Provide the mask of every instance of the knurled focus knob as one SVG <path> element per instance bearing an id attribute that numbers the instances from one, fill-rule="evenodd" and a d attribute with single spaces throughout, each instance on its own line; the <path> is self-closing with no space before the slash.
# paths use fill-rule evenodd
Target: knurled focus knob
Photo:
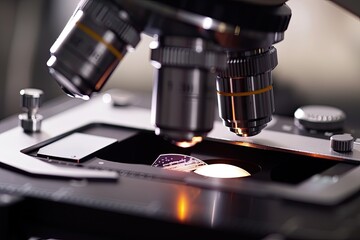
<path id="1" fill-rule="evenodd" d="M 346 118 L 345 113 L 341 110 L 337 108 L 329 106 L 321 105 L 309 105 L 307 106 L 303 106 L 297 109 L 294 114 L 294 120 L 295 125 L 302 129 L 312 130 L 327 131 L 331 131 L 343 129 Z"/>
<path id="2" fill-rule="evenodd" d="M 354 142 L 354 139 L 351 134 L 337 134 L 332 136 L 331 135 L 330 140 L 331 147 L 334 151 L 341 152 L 348 152 L 352 151 Z"/>
<path id="3" fill-rule="evenodd" d="M 41 125 L 41 124 L 43 117 L 42 115 L 38 114 L 38 111 L 42 103 L 43 90 L 32 88 L 28 88 L 26 89 L 22 89 L 20 92 L 21 102 L 21 106 L 25 113 L 19 114 L 19 119 L 21 127 L 23 128 L 25 132 L 36 132 L 40 131 Z"/>

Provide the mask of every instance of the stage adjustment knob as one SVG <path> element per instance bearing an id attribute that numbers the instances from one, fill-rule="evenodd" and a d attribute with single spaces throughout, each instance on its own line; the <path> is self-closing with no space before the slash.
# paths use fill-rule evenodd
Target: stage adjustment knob
<path id="1" fill-rule="evenodd" d="M 354 139 L 351 134 L 337 134 L 332 136 L 331 135 L 330 140 L 331 147 L 334 151 L 341 152 L 348 152 L 352 151 L 354 142 Z"/>
<path id="2" fill-rule="evenodd" d="M 40 131 L 41 127 L 41 123 L 43 119 L 42 115 L 38 114 L 38 111 L 42 103 L 42 101 L 43 91 L 39 89 L 29 88 L 25 89 L 22 89 L 20 92 L 21 102 L 21 106 L 25 113 L 19 114 L 19 119 L 21 127 L 23 128 L 25 132 L 36 132 Z"/>
<path id="3" fill-rule="evenodd" d="M 304 106 L 297 109 L 294 114 L 294 121 L 295 125 L 302 129 L 312 130 L 327 131 L 332 131 L 339 130 L 343 129 L 346 117 L 345 113 L 341 110 L 337 108 L 329 106 L 317 105 L 307 105 L 309 106 Z"/>

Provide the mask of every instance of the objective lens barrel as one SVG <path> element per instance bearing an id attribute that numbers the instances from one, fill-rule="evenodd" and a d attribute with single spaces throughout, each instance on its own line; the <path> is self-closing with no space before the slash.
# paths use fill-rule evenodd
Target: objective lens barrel
<path id="1" fill-rule="evenodd" d="M 216 82 L 219 108 L 219 114 L 223 121 L 224 125 L 228 127 L 233 132 L 240 136 L 252 136 L 258 134 L 267 124 L 272 119 L 272 115 L 274 111 L 274 99 L 273 95 L 271 70 L 277 65 L 276 50 L 273 46 L 267 51 L 259 51 L 252 53 L 247 52 L 237 53 L 231 53 L 228 59 L 228 66 L 227 70 L 219 75 Z"/>
<path id="2" fill-rule="evenodd" d="M 102 1 L 90 0 L 80 2 L 77 8 L 60 35 L 53 45 L 50 50 L 51 56 L 47 63 L 50 72 L 61 87 L 69 96 L 88 99 L 92 93 L 100 91 L 114 70 L 127 52 L 128 47 L 135 47 L 140 40 L 140 34 L 131 24 L 127 14 L 109 1 Z"/>
<path id="3" fill-rule="evenodd" d="M 213 127 L 216 100 L 215 87 L 216 69 L 222 66 L 225 70 L 226 55 L 220 52 L 214 51 L 213 46 L 204 40 L 199 38 L 173 37 L 161 38 L 156 45 L 157 47 L 152 50 L 151 57 L 154 66 L 157 67 L 157 71 L 153 93 L 152 116 L 152 121 L 156 128 L 156 133 L 169 139 L 178 145 L 184 147 L 191 146 L 202 140 Z"/>
<path id="4" fill-rule="evenodd" d="M 186 69 L 165 67 L 157 71 L 158 76 L 154 88 L 155 102 L 152 109 L 155 113 L 155 124 L 157 128 L 157 133 L 177 142 L 191 142 L 193 138 L 200 137 L 204 137 L 213 127 L 213 123 L 215 115 L 215 79 L 216 75 L 208 72 L 197 69 Z"/>

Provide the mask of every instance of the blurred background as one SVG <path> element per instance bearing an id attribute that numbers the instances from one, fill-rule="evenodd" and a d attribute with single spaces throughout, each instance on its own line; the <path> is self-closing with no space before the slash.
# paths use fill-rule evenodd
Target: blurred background
<path id="1" fill-rule="evenodd" d="M 329 105 L 340 108 L 346 113 L 348 126 L 359 129 L 360 124 L 360 19 L 329 1 L 297 0 L 289 0 L 288 4 L 292 10 L 293 15 L 288 29 L 285 33 L 285 39 L 277 44 L 279 64 L 273 72 L 276 114 L 292 116 L 295 110 L 300 106 L 311 104 L 318 104 Z M 63 28 L 79 2 L 75 0 L 0 0 L 0 120 L 22 111 L 20 105 L 19 91 L 23 88 L 32 87 L 44 90 L 44 100 L 49 101 L 64 94 L 55 81 L 50 77 L 46 65 L 49 55 L 49 49 Z M 152 89 L 152 79 L 153 69 L 149 62 L 150 52 L 148 46 L 152 39 L 148 36 L 142 34 L 142 39 L 135 52 L 127 54 L 106 85 L 104 89 L 117 88 L 133 91 L 150 93 Z"/>

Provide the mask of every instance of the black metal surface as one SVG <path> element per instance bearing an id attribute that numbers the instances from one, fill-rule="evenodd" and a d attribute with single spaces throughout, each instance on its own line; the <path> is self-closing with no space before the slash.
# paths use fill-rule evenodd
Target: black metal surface
<path id="1" fill-rule="evenodd" d="M 24 200 L 9 217 L 9 221 L 17 227 L 3 230 L 11 232 L 12 239 L 26 239 L 32 236 L 60 239 L 106 239 L 133 238 L 146 236 L 157 237 L 168 237 L 169 231 L 175 239 L 199 237 L 203 238 L 240 239 L 266 239 L 266 236 L 276 233 L 284 239 L 356 239 L 359 235 L 359 225 L 360 199 L 358 194 L 339 205 L 330 207 L 300 203 L 273 198 L 213 190 L 181 184 L 175 182 L 138 176 L 122 176 L 117 183 L 99 182 L 89 182 L 78 180 L 48 179 L 36 178 L 4 168 L 0 168 L 0 188 L 2 192 L 23 196 Z"/>
<path id="2" fill-rule="evenodd" d="M 283 184 L 294 188 L 313 175 L 319 173 L 329 176 L 343 174 L 354 169 L 352 165 L 326 160 L 269 151 L 264 151 L 217 142 L 205 141 L 190 149 L 180 149 L 157 136 L 150 131 L 146 131 L 101 124 L 92 124 L 76 130 L 81 132 L 119 138 L 117 145 L 111 145 L 97 152 L 95 158 L 89 159 L 76 166 L 100 168 L 98 162 L 102 160 L 104 168 L 117 169 L 121 175 L 117 182 L 89 181 L 79 179 L 39 178 L 2 166 L 0 170 L 0 192 L 23 197 L 3 219 L 9 224 L 0 230 L 11 239 L 27 239 L 31 237 L 62 239 L 109 239 L 149 237 L 169 237 L 169 231 L 174 239 L 192 238 L 243 239 L 272 239 L 277 236 L 283 239 L 355 239 L 359 236 L 360 198 L 358 192 L 340 203 L 329 206 L 288 200 L 282 196 L 270 195 L 261 189 L 255 194 L 220 187 L 203 186 L 187 180 L 190 175 L 192 180 L 205 178 L 194 174 L 160 169 L 150 166 L 159 153 L 174 152 L 193 155 L 210 162 L 227 159 L 234 164 L 234 160 L 253 174 L 253 180 L 262 184 L 264 189 L 274 184 Z M 36 156 L 37 149 L 66 135 L 24 149 L 24 153 Z M 234 180 L 223 180 L 232 187 Z M 56 163 L 74 165 L 65 161 L 59 161 Z M 237 181 L 239 186 L 243 185 L 245 179 Z M 135 151 L 140 145 L 142 151 Z"/>
<path id="3" fill-rule="evenodd" d="M 268 150 L 257 149 L 219 142 L 208 139 L 202 143 L 190 148 L 184 148 L 178 147 L 166 141 L 152 131 L 142 130 L 98 123 L 93 124 L 89 124 L 57 137 L 22 150 L 22 152 L 29 155 L 54 164 L 63 164 L 87 167 L 95 167 L 101 169 L 122 169 L 125 167 L 121 165 L 115 167 L 117 163 L 124 164 L 139 165 L 136 171 L 143 171 L 143 174 L 156 178 L 157 173 L 142 166 L 151 166 L 158 156 L 165 153 L 172 153 L 190 155 L 198 158 L 207 163 L 221 162 L 233 164 L 243 168 L 252 174 L 251 179 L 267 182 L 282 182 L 288 184 L 298 184 L 316 174 L 318 174 L 337 165 L 349 165 L 349 169 L 356 167 L 357 163 L 341 163 L 336 161 L 301 155 Z M 116 138 L 118 141 L 101 149 L 94 149 L 94 153 L 88 152 L 87 154 L 92 156 L 78 161 L 71 159 L 55 157 L 54 153 L 49 153 L 49 155 L 44 155 L 42 149 L 55 144 L 76 132 L 81 133 L 109 138 Z M 115 165 L 108 166 L 104 166 L 93 164 L 97 161 L 104 161 L 113 162 Z M 134 150 L 140 146 L 142 151 Z M 72 148 L 76 148 L 75 143 L 72 143 Z M 167 175 L 170 179 L 173 172 Z M 77 143 L 80 144 L 85 141 Z"/>
<path id="4" fill-rule="evenodd" d="M 117 182 L 86 181 L 79 179 L 40 178 L 29 175 L 4 166 L 0 167 L 0 192 L 19 197 L 15 203 L 1 205 L 0 232 L 1 239 L 28 239 L 35 236 L 39 239 L 85 240 L 102 239 L 128 239 L 144 237 L 169 237 L 169 231 L 172 238 L 179 239 L 187 238 L 236 239 L 331 239 L 357 239 L 360 235 L 360 197 L 359 192 L 332 206 L 305 203 L 267 195 L 243 193 L 228 188 L 223 190 L 200 185 L 184 180 L 188 175 L 184 173 L 168 173 L 149 166 L 160 152 L 180 152 L 190 155 L 189 149 L 183 151 L 164 141 L 157 142 L 159 138 L 149 132 L 135 131 L 131 129 L 122 130 L 123 139 L 117 132 L 95 124 L 91 127 L 87 126 L 77 130 L 91 134 L 118 137 L 123 144 L 120 148 L 108 149 L 99 152 L 98 157 L 86 162 L 90 168 L 99 168 L 98 161 L 104 161 L 109 167 L 114 168 L 120 159 L 115 156 L 121 156 L 122 165 L 118 166 L 121 176 Z M 351 170 L 352 166 L 308 158 L 308 163 L 318 162 L 310 166 L 304 163 L 300 171 L 296 171 L 303 158 L 299 156 L 299 161 L 282 162 L 285 155 L 236 146 L 236 148 L 215 142 L 210 143 L 206 141 L 194 148 L 197 157 L 215 161 L 214 156 L 231 159 L 247 156 L 253 159 L 247 166 L 256 177 L 258 182 L 263 183 L 265 187 L 269 183 L 279 183 L 295 187 L 306 178 L 319 171 L 328 176 L 344 174 Z M 270 168 L 277 163 L 283 163 L 275 172 L 289 170 L 291 174 L 271 179 L 271 175 L 258 169 Z M 277 123 L 267 130 L 287 132 L 281 126 L 294 124 L 291 119 L 279 118 Z M 55 109 L 67 108 L 72 104 L 76 105 L 83 101 L 72 101 L 59 106 Z M 30 154 L 45 143 L 41 143 L 24 151 Z M 58 112 L 53 108 L 43 107 L 46 116 L 51 115 L 51 111 Z M 323 133 L 307 133 L 313 137 L 323 136 Z M 261 159 L 271 155 L 273 160 Z M 293 129 L 293 134 L 300 134 Z M 63 161 L 61 164 L 70 164 Z"/>

